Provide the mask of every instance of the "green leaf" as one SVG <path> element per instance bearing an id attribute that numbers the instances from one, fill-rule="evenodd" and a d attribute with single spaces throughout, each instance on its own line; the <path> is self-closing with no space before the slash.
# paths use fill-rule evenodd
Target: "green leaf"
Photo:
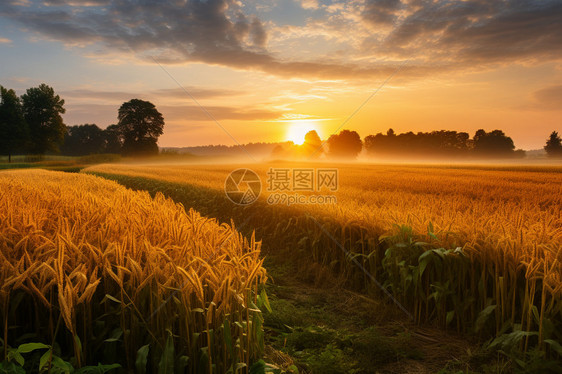
<path id="1" fill-rule="evenodd" d="M 264 288 L 261 292 L 261 296 L 267 311 L 270 313 L 272 313 L 272 309 L 266 292 Z"/>
<path id="2" fill-rule="evenodd" d="M 514 331 L 508 334 L 504 334 L 498 337 L 491 343 L 489 347 L 492 348 L 498 347 L 504 351 L 508 351 L 515 347 L 515 345 L 519 343 L 521 339 L 527 336 L 535 336 L 539 334 L 537 332 L 531 331 L 530 332 L 518 330 L 519 331 Z"/>
<path id="3" fill-rule="evenodd" d="M 25 374 L 26 372 L 23 368 L 19 366 L 12 362 L 5 361 L 0 363 L 0 374 Z"/>
<path id="4" fill-rule="evenodd" d="M 264 361 L 262 360 L 260 360 L 256 362 L 250 367 L 249 374 L 263 374 L 267 373 L 265 371 L 266 365 Z"/>
<path id="5" fill-rule="evenodd" d="M 44 353 L 41 357 L 39 363 L 39 371 L 46 370 L 48 367 L 49 360 L 51 356 L 52 350 L 50 349 Z"/>
<path id="6" fill-rule="evenodd" d="M 231 357 L 232 358 L 234 358 L 234 354 L 233 350 L 234 348 L 232 342 L 230 323 L 228 319 L 225 319 L 223 324 L 224 336 L 225 343 Z"/>
<path id="7" fill-rule="evenodd" d="M 74 370 L 71 364 L 63 360 L 59 357 L 53 355 L 51 363 L 51 369 L 50 373 L 60 373 L 69 374 L 74 372 Z"/>
<path id="8" fill-rule="evenodd" d="M 447 312 L 446 317 L 446 325 L 448 326 L 452 321 L 455 313 L 453 309 L 452 311 Z"/>
<path id="9" fill-rule="evenodd" d="M 17 348 L 17 352 L 23 354 L 31 352 L 35 350 L 42 349 L 48 349 L 51 347 L 42 343 L 25 343 L 27 344 L 22 344 Z"/>
<path id="10" fill-rule="evenodd" d="M 446 251 L 444 248 L 436 248 L 438 249 L 433 249 L 432 252 L 438 255 L 440 259 L 442 259 L 443 261 Z"/>
<path id="11" fill-rule="evenodd" d="M 538 324 L 540 321 L 540 317 L 539 312 L 537 306 L 533 305 L 531 309 L 536 323 Z"/>
<path id="12" fill-rule="evenodd" d="M 176 372 L 179 373 L 185 373 L 189 363 L 189 357 L 184 355 L 182 355 L 178 360 L 178 364 L 176 368 Z"/>
<path id="13" fill-rule="evenodd" d="M 562 356 L 562 345 L 556 341 L 555 341 L 551 339 L 548 339 L 544 340 L 544 342 L 550 345 L 551 349 L 555 351 L 558 355 Z"/>
<path id="14" fill-rule="evenodd" d="M 490 305 L 480 312 L 475 323 L 475 332 L 479 332 L 485 324 L 494 310 L 496 309 L 496 305 Z"/>
<path id="15" fill-rule="evenodd" d="M 174 374 L 174 345 L 173 338 L 171 332 L 169 332 L 169 335 L 161 357 L 158 368 L 158 372 L 161 374 Z"/>
<path id="16" fill-rule="evenodd" d="M 119 328 L 115 328 L 111 333 L 110 338 L 105 341 L 109 341 L 111 339 L 120 340 L 123 334 L 123 330 L 122 329 L 118 327 Z"/>
<path id="17" fill-rule="evenodd" d="M 82 353 L 82 346 L 81 341 L 78 335 L 74 335 L 74 339 L 75 339 L 76 346 L 79 352 Z"/>
<path id="18" fill-rule="evenodd" d="M 150 346 L 149 344 L 142 346 L 137 352 L 135 363 L 136 372 L 141 374 L 145 374 L 146 372 L 146 368 Z"/>
<path id="19" fill-rule="evenodd" d="M 299 371 L 296 365 L 293 364 L 288 367 L 288 371 L 289 369 L 292 373 L 296 374 L 299 374 Z"/>
<path id="20" fill-rule="evenodd" d="M 199 362 L 202 364 L 200 365 L 198 373 L 207 373 L 208 371 L 208 364 L 209 360 L 208 351 L 208 347 L 201 347 L 199 351 Z"/>
<path id="21" fill-rule="evenodd" d="M 431 258 L 432 251 L 425 251 L 420 255 L 418 259 L 419 269 L 419 276 L 421 277 L 423 274 L 427 266 L 431 261 L 432 257 Z"/>
<path id="22" fill-rule="evenodd" d="M 13 349 L 9 351 L 7 357 L 7 361 L 16 361 L 20 366 L 24 366 L 25 360 L 21 354 L 16 350 Z"/>
<path id="23" fill-rule="evenodd" d="M 237 373 L 242 369 L 246 367 L 247 366 L 246 363 L 240 362 L 235 365 L 235 371 L 233 372 Z"/>

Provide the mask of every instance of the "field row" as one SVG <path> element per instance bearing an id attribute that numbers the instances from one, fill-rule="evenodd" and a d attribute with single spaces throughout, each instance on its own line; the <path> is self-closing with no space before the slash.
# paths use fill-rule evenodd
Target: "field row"
<path id="1" fill-rule="evenodd" d="M 525 350 L 532 346 L 545 350 L 557 351 L 554 340 L 561 341 L 562 304 L 560 300 L 562 289 L 562 174 L 555 170 L 528 169 L 496 170 L 492 168 L 460 168 L 401 166 L 339 165 L 339 189 L 335 193 L 338 203 L 333 205 L 275 206 L 266 203 L 266 190 L 257 202 L 247 207 L 236 206 L 226 199 L 223 190 L 227 175 L 242 165 L 200 166 L 101 165 L 85 170 L 112 178 L 130 187 L 163 192 L 186 205 L 195 207 L 204 214 L 245 224 L 255 230 L 267 253 L 280 252 L 300 263 L 304 272 L 311 262 L 319 263 L 346 277 L 350 285 L 375 292 L 377 288 L 371 277 L 382 283 L 417 321 L 432 321 L 465 332 L 476 331 L 486 336 L 504 337 L 510 334 L 517 346 Z M 273 164 L 250 165 L 265 182 L 269 168 L 322 167 L 314 164 Z"/>
<path id="2" fill-rule="evenodd" d="M 133 192 L 113 182 L 93 176 L 34 170 L 0 172 L 0 294 L 1 338 L 5 357 L 22 356 L 15 347 L 28 339 L 45 344 L 40 363 L 44 369 L 58 365 L 65 360 L 76 367 L 97 363 L 114 364 L 144 372 L 166 371 L 170 367 L 187 367 L 189 372 L 225 372 L 230 369 L 247 367 L 261 356 L 263 351 L 262 318 L 258 307 L 266 303 L 265 295 L 260 293 L 267 276 L 260 257 L 260 242 L 245 239 L 232 225 L 220 224 L 159 195 L 152 199 L 147 192 Z M 24 367 L 29 371 L 38 371 L 37 367 Z"/>

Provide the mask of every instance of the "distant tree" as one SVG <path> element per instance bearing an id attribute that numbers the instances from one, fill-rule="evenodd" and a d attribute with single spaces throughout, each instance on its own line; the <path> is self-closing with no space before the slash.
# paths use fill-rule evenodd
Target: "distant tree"
<path id="1" fill-rule="evenodd" d="M 118 112 L 118 126 L 120 137 L 122 141 L 122 152 L 126 155 L 141 155 L 154 154 L 158 153 L 157 141 L 159 136 L 163 134 L 163 128 L 165 123 L 162 115 L 152 103 L 138 99 L 133 99 L 121 105 Z"/>
<path id="2" fill-rule="evenodd" d="M 562 157 L 562 140 L 558 133 L 559 132 L 553 131 L 547 140 L 546 144 L 544 148 L 547 153 L 548 157 L 558 158 Z"/>
<path id="3" fill-rule="evenodd" d="M 306 158 L 317 158 L 321 156 L 322 152 L 322 141 L 318 134 L 315 130 L 310 130 L 312 131 L 307 132 L 304 139 L 304 143 L 299 147 L 303 156 Z"/>
<path id="4" fill-rule="evenodd" d="M 378 135 L 369 135 L 364 138 L 364 146 L 367 152 L 371 153 L 375 153 L 376 152 L 377 142 L 377 137 L 379 137 L 384 136 L 380 133 L 376 134 Z"/>
<path id="5" fill-rule="evenodd" d="M 94 124 L 85 124 L 83 125 L 71 126 L 67 127 L 67 134 L 66 132 L 64 143 L 61 147 L 61 153 L 72 156 L 78 156 L 101 153 L 105 153 L 106 142 L 103 130 Z"/>
<path id="6" fill-rule="evenodd" d="M 335 134 L 330 137 L 327 142 L 328 144 L 328 156 L 335 158 L 356 158 L 362 149 L 362 141 L 358 133 L 354 131 L 346 130 L 342 130 L 339 134 Z"/>
<path id="7" fill-rule="evenodd" d="M 510 137 L 506 136 L 504 132 L 500 130 L 495 130 L 489 133 L 481 129 L 475 133 L 473 142 L 474 146 L 474 150 L 477 154 L 493 156 L 506 155 L 513 155 L 515 147 L 513 141 Z"/>
<path id="8" fill-rule="evenodd" d="M 276 158 L 281 158 L 285 157 L 286 153 L 285 149 L 284 148 L 281 144 L 277 144 L 273 149 L 271 153 L 271 157 Z"/>
<path id="9" fill-rule="evenodd" d="M 472 142 L 468 133 L 444 130 L 428 132 L 419 132 L 415 134 L 412 132 L 397 134 L 390 128 L 385 135 L 381 133 L 367 136 L 364 141 L 364 145 L 366 150 L 369 154 L 378 156 L 409 157 L 437 157 L 464 156 L 468 155 Z"/>
<path id="10" fill-rule="evenodd" d="M 57 94 L 56 96 L 52 87 L 42 83 L 39 87 L 28 89 L 22 97 L 23 107 L 23 114 L 29 128 L 30 140 L 30 152 L 34 154 L 43 154 L 48 151 L 58 152 L 60 146 L 64 140 L 66 129 L 61 114 L 65 114 L 64 101 Z"/>
<path id="11" fill-rule="evenodd" d="M 13 90 L 4 88 L 0 84 L 0 154 L 4 154 L 8 155 L 8 162 L 11 162 L 11 157 L 14 152 L 21 151 L 24 147 L 27 140 L 28 133 L 26 124 L 23 115 L 23 110 L 21 102 L 19 98 Z"/>
<path id="12" fill-rule="evenodd" d="M 110 153 L 117 154 L 121 153 L 122 149 L 122 142 L 121 142 L 119 126 L 114 124 L 112 124 L 103 131 L 105 140 L 105 146 L 104 153 Z"/>

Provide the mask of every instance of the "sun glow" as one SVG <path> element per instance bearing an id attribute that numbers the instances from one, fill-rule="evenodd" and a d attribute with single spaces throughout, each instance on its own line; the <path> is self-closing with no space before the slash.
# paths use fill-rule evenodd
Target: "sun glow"
<path id="1" fill-rule="evenodd" d="M 297 120 L 290 122 L 289 126 L 287 130 L 287 140 L 291 141 L 295 144 L 299 145 L 303 144 L 305 139 L 305 135 L 310 131 L 314 130 L 318 131 L 313 121 L 307 120 Z"/>

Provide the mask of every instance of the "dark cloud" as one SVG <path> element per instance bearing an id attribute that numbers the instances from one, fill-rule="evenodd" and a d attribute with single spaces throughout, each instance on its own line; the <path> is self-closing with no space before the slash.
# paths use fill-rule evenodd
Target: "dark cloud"
<path id="1" fill-rule="evenodd" d="M 83 118 L 89 118 L 89 122 L 95 123 L 103 127 L 117 122 L 117 112 L 121 103 L 114 104 L 74 104 L 70 103 L 66 105 L 67 112 L 64 116 L 66 125 L 73 125 L 82 123 Z M 265 121 L 276 119 L 283 115 L 279 111 L 263 109 L 262 106 L 249 107 L 209 106 L 205 106 L 205 109 L 212 114 L 214 118 L 220 121 L 228 120 Z M 166 121 L 212 121 L 200 107 L 194 104 L 180 105 L 160 105 L 156 102 L 154 102 L 158 109 L 163 115 Z"/>
<path id="2" fill-rule="evenodd" d="M 93 0 L 84 2 L 59 0 L 37 1 L 30 6 L 21 6 L 7 0 L 0 3 L 0 16 L 19 22 L 27 29 L 68 44 L 100 45 L 111 51 L 134 54 L 151 62 L 154 57 L 161 63 L 199 62 L 224 66 L 242 70 L 253 70 L 281 76 L 330 79 L 348 79 L 383 78 L 394 72 L 398 63 L 408 59 L 408 66 L 400 72 L 401 77 L 410 77 L 495 63 L 504 63 L 532 59 L 540 61 L 560 60 L 562 54 L 562 2 L 558 0 L 527 1 L 521 0 L 490 1 L 486 0 L 366 0 L 362 6 L 346 5 L 341 12 L 359 12 L 359 17 L 346 17 L 357 21 L 351 29 L 363 27 L 370 31 L 371 35 L 361 32 L 348 36 L 361 48 L 350 52 L 359 61 L 366 61 L 363 56 L 370 56 L 383 63 L 351 62 L 344 54 L 333 60 L 312 58 L 308 61 L 296 61 L 271 53 L 267 48 L 268 32 L 262 21 L 254 15 L 246 13 L 236 0 L 174 0 L 163 2 L 139 0 Z M 284 51 L 290 56 L 292 51 Z"/>
<path id="3" fill-rule="evenodd" d="M 262 23 L 255 17 L 249 18 L 240 11 L 234 0 L 182 1 L 151 2 L 136 0 L 116 0 L 109 2 L 104 6 L 92 7 L 70 6 L 74 2 L 59 0 L 51 0 L 45 7 L 42 1 L 34 2 L 32 6 L 17 6 L 8 2 L 0 4 L 0 15 L 17 21 L 28 28 L 49 37 L 69 43 L 91 43 L 100 42 L 111 48 L 126 50 L 131 49 L 136 52 L 172 52 L 181 56 L 185 60 L 203 59 L 205 55 L 220 51 L 224 53 L 227 60 L 230 53 L 236 55 L 243 51 L 253 51 L 264 46 L 267 38 Z"/>
<path id="4" fill-rule="evenodd" d="M 115 91 L 99 91 L 83 89 L 74 90 L 62 91 L 60 93 L 61 97 L 67 99 L 80 99 L 103 100 L 129 100 L 138 96 L 138 94 L 134 94 L 129 92 Z"/>
<path id="5" fill-rule="evenodd" d="M 109 4 L 110 0 L 73 0 L 75 1 L 69 0 L 43 0 L 42 3 L 47 6 L 63 6 L 67 5 L 72 6 L 101 6 Z"/>
<path id="6" fill-rule="evenodd" d="M 388 50 L 400 51 L 404 54 L 415 52 L 426 55 L 428 59 L 446 57 L 451 61 L 462 66 L 479 64 L 514 61 L 531 57 L 540 60 L 559 60 L 562 56 L 562 3 L 558 0 L 528 1 L 501 1 L 467 0 L 459 1 L 420 2 L 421 6 L 411 14 L 405 17 L 399 23 L 385 39 L 384 44 Z"/>
<path id="7" fill-rule="evenodd" d="M 257 17 L 254 17 L 251 23 L 250 30 L 250 35 L 252 39 L 254 44 L 261 47 L 265 47 L 267 40 L 268 36 L 266 31 L 263 25 Z"/>
<path id="8" fill-rule="evenodd" d="M 132 92 L 114 91 L 103 91 L 83 89 L 72 90 L 64 91 L 60 93 L 63 98 L 68 98 L 100 100 L 110 100 L 127 101 L 133 98 L 143 97 L 147 96 L 157 98 L 162 97 L 191 100 L 186 91 L 197 99 L 201 99 L 239 95 L 244 92 L 225 89 L 216 89 L 192 87 L 185 87 L 186 92 L 181 88 L 177 88 L 161 89 L 145 92 L 141 94 Z"/>
<path id="9" fill-rule="evenodd" d="M 374 26 L 393 24 L 398 18 L 397 12 L 403 7 L 401 0 L 366 0 L 365 2 L 364 9 L 361 15 L 364 21 Z"/>
<path id="10" fill-rule="evenodd" d="M 102 7 L 52 6 L 72 3 L 70 1 L 56 0 L 46 7 L 37 2 L 32 6 L 18 6 L 0 2 L 0 16 L 20 22 L 27 28 L 48 37 L 70 44 L 100 44 L 110 49 L 128 53 L 133 52 L 151 62 L 153 58 L 164 64 L 192 62 L 199 62 L 231 67 L 236 69 L 261 71 L 271 74 L 289 77 L 314 77 L 331 79 L 369 77 L 385 77 L 396 69 L 392 64 L 372 66 L 325 61 L 287 61 L 271 55 L 265 47 L 268 35 L 263 23 L 256 16 L 244 14 L 234 0 L 185 1 L 152 2 L 127 0 L 114 0 Z M 418 76 L 434 68 L 412 66 L 407 71 Z"/>

